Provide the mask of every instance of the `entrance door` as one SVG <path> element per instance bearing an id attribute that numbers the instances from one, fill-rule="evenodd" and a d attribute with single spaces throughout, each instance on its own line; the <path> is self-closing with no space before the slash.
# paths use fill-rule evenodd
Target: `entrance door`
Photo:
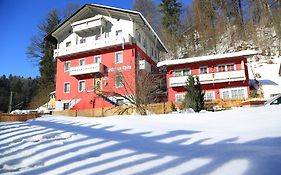
<path id="1" fill-rule="evenodd" d="M 102 82 L 101 78 L 95 78 L 94 81 L 95 93 L 97 94 L 101 94 L 102 92 Z"/>

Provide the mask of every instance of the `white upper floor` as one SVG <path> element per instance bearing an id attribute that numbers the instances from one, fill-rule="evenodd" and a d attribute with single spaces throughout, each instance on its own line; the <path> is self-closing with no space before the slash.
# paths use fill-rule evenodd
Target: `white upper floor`
<path id="1" fill-rule="evenodd" d="M 86 4 L 73 15 L 54 30 L 48 37 L 52 37 L 56 39 L 57 43 L 57 47 L 54 51 L 54 57 L 56 58 L 89 51 L 118 45 L 123 47 L 127 43 L 135 43 L 149 56 L 157 63 L 159 58 L 159 53 L 162 51 L 167 51 L 162 42 L 149 24 L 139 12 L 104 6 Z"/>

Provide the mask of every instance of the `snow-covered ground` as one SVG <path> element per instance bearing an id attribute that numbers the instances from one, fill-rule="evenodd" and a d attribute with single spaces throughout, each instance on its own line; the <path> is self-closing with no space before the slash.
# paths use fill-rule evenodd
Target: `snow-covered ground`
<path id="1" fill-rule="evenodd" d="M 193 174 L 233 174 L 237 175 L 254 174 L 281 174 L 281 106 L 275 106 L 251 108 L 238 108 L 233 110 L 210 113 L 174 114 L 143 116 L 116 116 L 104 118 L 67 117 L 57 116 L 46 116 L 26 122 L 0 123 L 0 174 L 102 174 L 137 174 L 141 175 L 152 174 Z"/>

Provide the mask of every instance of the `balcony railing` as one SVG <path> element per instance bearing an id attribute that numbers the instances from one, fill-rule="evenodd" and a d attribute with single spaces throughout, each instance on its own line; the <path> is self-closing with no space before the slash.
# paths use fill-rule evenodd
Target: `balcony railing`
<path id="1" fill-rule="evenodd" d="M 94 18 L 90 18 L 83 20 L 72 23 L 71 25 L 73 29 L 73 32 L 79 33 L 87 31 L 93 29 L 97 27 L 101 27 L 105 26 L 106 20 L 102 17 L 97 18 L 93 17 Z"/>
<path id="2" fill-rule="evenodd" d="M 122 45 L 128 42 L 131 42 L 132 37 L 130 36 L 132 35 L 128 35 L 123 37 L 118 37 L 100 38 L 99 40 L 89 41 L 85 43 L 67 47 L 63 48 L 55 49 L 54 52 L 54 58 L 64 56 L 76 53 L 80 53 L 83 52 L 97 49 L 101 48 L 106 47 L 117 45 Z"/>
<path id="3" fill-rule="evenodd" d="M 97 73 L 104 73 L 104 65 L 100 63 L 93 63 L 95 64 L 90 64 L 81 66 L 73 67 L 70 68 L 70 76 L 84 75 L 88 74 Z"/>
<path id="4" fill-rule="evenodd" d="M 214 73 L 202 74 L 197 75 L 199 78 L 200 83 L 203 84 L 219 83 L 226 82 L 241 81 L 246 80 L 245 70 L 237 70 L 235 71 L 217 72 Z M 182 76 L 178 77 L 170 77 L 170 87 L 176 87 L 185 86 L 188 76 Z"/>

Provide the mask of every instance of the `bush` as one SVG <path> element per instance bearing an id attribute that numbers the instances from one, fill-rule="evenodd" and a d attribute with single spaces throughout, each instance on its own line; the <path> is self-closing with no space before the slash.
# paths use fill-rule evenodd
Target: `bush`
<path id="1" fill-rule="evenodd" d="M 172 113 L 173 111 L 177 111 L 177 109 L 174 103 L 172 103 L 171 105 L 171 109 Z"/>

